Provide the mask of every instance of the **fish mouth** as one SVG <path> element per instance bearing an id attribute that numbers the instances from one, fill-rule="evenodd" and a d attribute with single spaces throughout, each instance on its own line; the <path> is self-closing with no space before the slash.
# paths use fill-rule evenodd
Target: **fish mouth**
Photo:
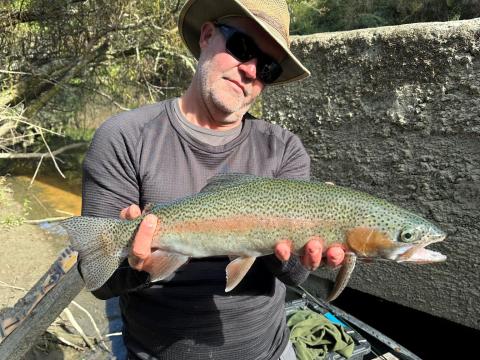
<path id="1" fill-rule="evenodd" d="M 438 235 L 431 235 L 427 236 L 418 243 L 410 244 L 405 244 L 398 248 L 399 252 L 396 253 L 394 260 L 400 263 L 404 262 L 421 263 L 419 264 L 441 262 L 445 261 L 447 257 L 439 252 L 438 252 L 424 248 L 429 245 L 434 243 L 443 241 L 447 237 L 443 233 Z"/>

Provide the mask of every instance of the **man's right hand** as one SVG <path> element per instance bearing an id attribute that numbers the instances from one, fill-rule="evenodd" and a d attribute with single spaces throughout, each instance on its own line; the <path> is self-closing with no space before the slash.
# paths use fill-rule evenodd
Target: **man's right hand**
<path id="1" fill-rule="evenodd" d="M 145 271 L 150 273 L 153 268 L 152 266 L 155 256 L 152 256 L 152 243 L 154 234 L 158 219 L 154 214 L 149 214 L 142 220 L 132 245 L 128 259 L 128 261 L 131 267 L 139 271 Z M 138 205 L 132 205 L 121 210 L 120 217 L 121 219 L 132 220 L 140 216 L 141 211 Z"/>

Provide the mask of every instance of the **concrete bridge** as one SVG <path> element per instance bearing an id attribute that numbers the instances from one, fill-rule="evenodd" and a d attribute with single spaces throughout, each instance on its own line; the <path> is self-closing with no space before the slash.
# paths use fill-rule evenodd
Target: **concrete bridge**
<path id="1" fill-rule="evenodd" d="M 312 158 L 313 177 L 359 189 L 389 200 L 432 220 L 449 233 L 446 242 L 430 247 L 448 255 L 447 263 L 421 266 L 384 263 L 359 265 L 349 285 L 355 289 L 480 330 L 480 19 L 439 23 L 428 23 L 312 35 L 294 38 L 293 50 L 312 72 L 312 77 L 300 83 L 269 88 L 263 98 L 263 116 L 290 129 L 301 137 Z M 320 270 L 318 276 L 333 276 Z"/>

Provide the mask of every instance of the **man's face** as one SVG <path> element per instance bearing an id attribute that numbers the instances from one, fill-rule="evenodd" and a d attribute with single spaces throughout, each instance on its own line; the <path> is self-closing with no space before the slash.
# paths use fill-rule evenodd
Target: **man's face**
<path id="1" fill-rule="evenodd" d="M 254 101 L 264 88 L 263 82 L 256 77 L 257 59 L 253 59 L 242 63 L 225 50 L 225 38 L 219 30 L 211 23 L 206 23 L 202 28 L 200 46 L 202 50 L 197 70 L 198 79 L 202 98 L 213 118 L 224 123 L 231 123 L 238 122 L 248 110 Z M 252 19 L 236 17 L 226 19 L 221 23 L 229 25 L 248 35 L 253 39 L 260 50 L 274 58 L 279 62 L 284 56 L 284 52 Z"/>

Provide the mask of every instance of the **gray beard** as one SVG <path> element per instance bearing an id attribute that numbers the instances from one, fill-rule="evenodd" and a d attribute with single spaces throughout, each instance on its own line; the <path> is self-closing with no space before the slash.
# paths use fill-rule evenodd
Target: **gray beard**
<path id="1" fill-rule="evenodd" d="M 208 75 L 212 66 L 210 61 L 200 59 L 197 68 L 197 74 L 199 77 L 201 93 L 201 97 L 206 104 L 212 104 L 223 113 L 228 115 L 223 122 L 228 123 L 232 123 L 237 121 L 242 118 L 248 110 L 254 101 L 245 104 L 240 97 L 235 101 L 227 101 L 220 93 L 220 91 L 215 91 L 214 87 L 208 83 Z"/>

